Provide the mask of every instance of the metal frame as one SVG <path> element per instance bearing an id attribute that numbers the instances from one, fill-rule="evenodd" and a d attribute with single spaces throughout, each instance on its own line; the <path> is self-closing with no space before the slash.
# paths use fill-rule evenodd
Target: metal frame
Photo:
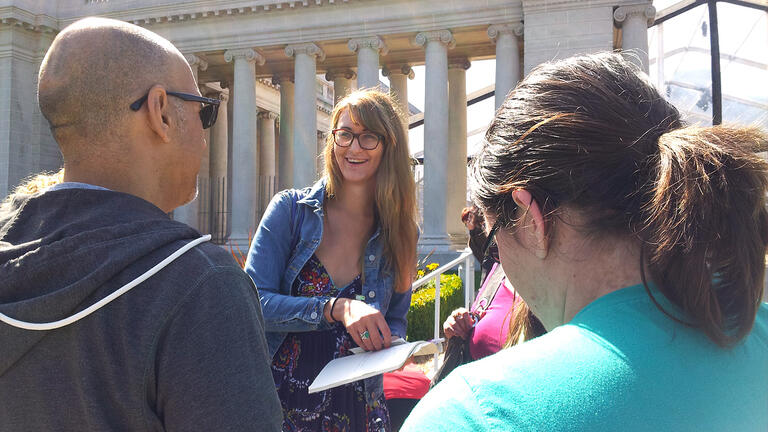
<path id="1" fill-rule="evenodd" d="M 719 33 L 717 6 L 718 2 L 728 3 L 740 6 L 761 10 L 768 13 L 768 0 L 683 0 L 674 5 L 659 11 L 654 21 L 653 26 L 657 25 L 682 14 L 694 8 L 705 4 L 708 6 L 709 18 L 710 51 L 711 65 L 712 109 L 712 125 L 718 125 L 722 123 L 722 83 L 720 62 Z M 658 59 L 658 61 L 663 61 L 663 59 Z"/>

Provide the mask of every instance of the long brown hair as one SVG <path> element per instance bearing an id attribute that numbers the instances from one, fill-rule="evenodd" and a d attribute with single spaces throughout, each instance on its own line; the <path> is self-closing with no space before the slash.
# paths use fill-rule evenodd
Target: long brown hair
<path id="1" fill-rule="evenodd" d="M 513 346 L 536 338 L 546 333 L 546 330 L 541 322 L 530 309 L 526 302 L 522 300 L 510 311 L 511 317 L 508 332 L 504 348 L 508 348 Z"/>
<path id="2" fill-rule="evenodd" d="M 402 115 L 389 95 L 376 90 L 360 90 L 350 94 L 336 104 L 331 115 L 331 124 L 334 129 L 342 112 L 347 109 L 353 122 L 383 136 L 383 155 L 376 174 L 376 211 L 387 264 L 395 275 L 395 291 L 406 292 L 411 286 L 412 277 L 416 263 L 417 226 L 415 220 L 416 211 L 415 184 L 410 168 L 410 157 Z M 332 134 L 328 133 L 324 150 L 324 175 L 327 181 L 326 188 L 327 197 L 333 197 L 343 184 L 343 178 L 334 156 L 335 145 Z"/>
<path id="3" fill-rule="evenodd" d="M 768 164 L 754 153 L 768 148 L 766 136 L 755 128 L 723 127 L 684 127 L 678 110 L 664 99 L 637 68 L 617 54 L 607 53 L 581 56 L 538 66 L 507 98 L 487 132 L 485 145 L 472 165 L 472 188 L 480 206 L 496 215 L 507 226 L 513 225 L 516 206 L 510 192 L 516 189 L 528 189 L 551 218 L 559 206 L 569 206 L 591 216 L 587 228 L 591 233 L 621 235 L 641 240 L 643 260 L 638 263 L 645 280 L 646 268 L 657 289 L 683 313 L 665 310 L 644 284 L 654 303 L 674 319 L 701 329 L 711 340 L 723 347 L 740 341 L 751 330 L 760 301 L 763 286 L 768 227 L 765 195 L 768 188 Z"/>

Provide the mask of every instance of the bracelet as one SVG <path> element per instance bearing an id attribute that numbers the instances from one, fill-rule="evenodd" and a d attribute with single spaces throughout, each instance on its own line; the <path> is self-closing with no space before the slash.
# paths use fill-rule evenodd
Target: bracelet
<path id="1" fill-rule="evenodd" d="M 333 312 L 335 305 L 335 304 L 340 297 L 339 298 L 338 296 L 334 298 L 331 303 L 331 309 L 329 313 L 330 316 L 333 321 L 332 323 L 340 322 L 334 317 Z"/>

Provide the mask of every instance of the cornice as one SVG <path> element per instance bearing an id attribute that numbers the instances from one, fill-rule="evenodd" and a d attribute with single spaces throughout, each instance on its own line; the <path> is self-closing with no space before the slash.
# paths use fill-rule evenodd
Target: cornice
<path id="1" fill-rule="evenodd" d="M 57 19 L 43 14 L 35 14 L 11 5 L 6 7 L 0 7 L 0 26 L 12 26 L 21 27 L 27 30 L 43 33 L 57 33 L 59 30 L 59 23 Z"/>
<path id="2" fill-rule="evenodd" d="M 361 0 L 258 0 L 254 1 L 238 0 L 198 0 L 180 4 L 167 4 L 127 10 L 96 10 L 95 5 L 90 5 L 94 10 L 81 9 L 75 12 L 80 16 L 69 17 L 63 20 L 67 24 L 73 22 L 82 17 L 90 15 L 97 15 L 126 21 L 137 25 L 146 26 L 158 24 L 213 18 L 225 16 L 238 16 L 268 13 L 278 11 L 332 5 L 345 4 Z M 110 4 L 98 4 L 108 6 Z"/>
<path id="3" fill-rule="evenodd" d="M 579 9 L 597 7 L 614 7 L 632 4 L 637 4 L 639 0 L 522 0 L 524 15 L 531 13 L 551 12 L 555 11 Z M 651 4 L 651 0 L 647 0 L 647 4 Z"/>

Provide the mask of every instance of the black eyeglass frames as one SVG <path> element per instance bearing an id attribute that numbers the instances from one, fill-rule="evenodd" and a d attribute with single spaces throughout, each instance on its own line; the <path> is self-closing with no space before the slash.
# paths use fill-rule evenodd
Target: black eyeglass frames
<path id="1" fill-rule="evenodd" d="M 367 131 L 357 134 L 352 133 L 350 130 L 342 128 L 331 130 L 335 144 L 341 147 L 350 147 L 355 138 L 357 138 L 360 147 L 365 150 L 375 150 L 383 138 L 382 136 L 373 132 Z"/>
<path id="2" fill-rule="evenodd" d="M 495 236 L 500 226 L 499 220 L 497 219 L 490 231 L 483 247 L 483 257 L 488 256 L 491 252 L 491 257 L 494 261 L 499 262 L 498 248 L 495 244 Z"/>
<path id="3" fill-rule="evenodd" d="M 199 113 L 203 129 L 209 129 L 216 121 L 218 113 L 218 109 L 221 101 L 218 99 L 209 98 L 181 92 L 166 91 L 167 95 L 176 97 L 186 101 L 201 102 L 199 103 L 205 104 Z M 131 104 L 130 109 L 134 111 L 138 111 L 147 99 L 148 97 L 148 93 Z"/>

